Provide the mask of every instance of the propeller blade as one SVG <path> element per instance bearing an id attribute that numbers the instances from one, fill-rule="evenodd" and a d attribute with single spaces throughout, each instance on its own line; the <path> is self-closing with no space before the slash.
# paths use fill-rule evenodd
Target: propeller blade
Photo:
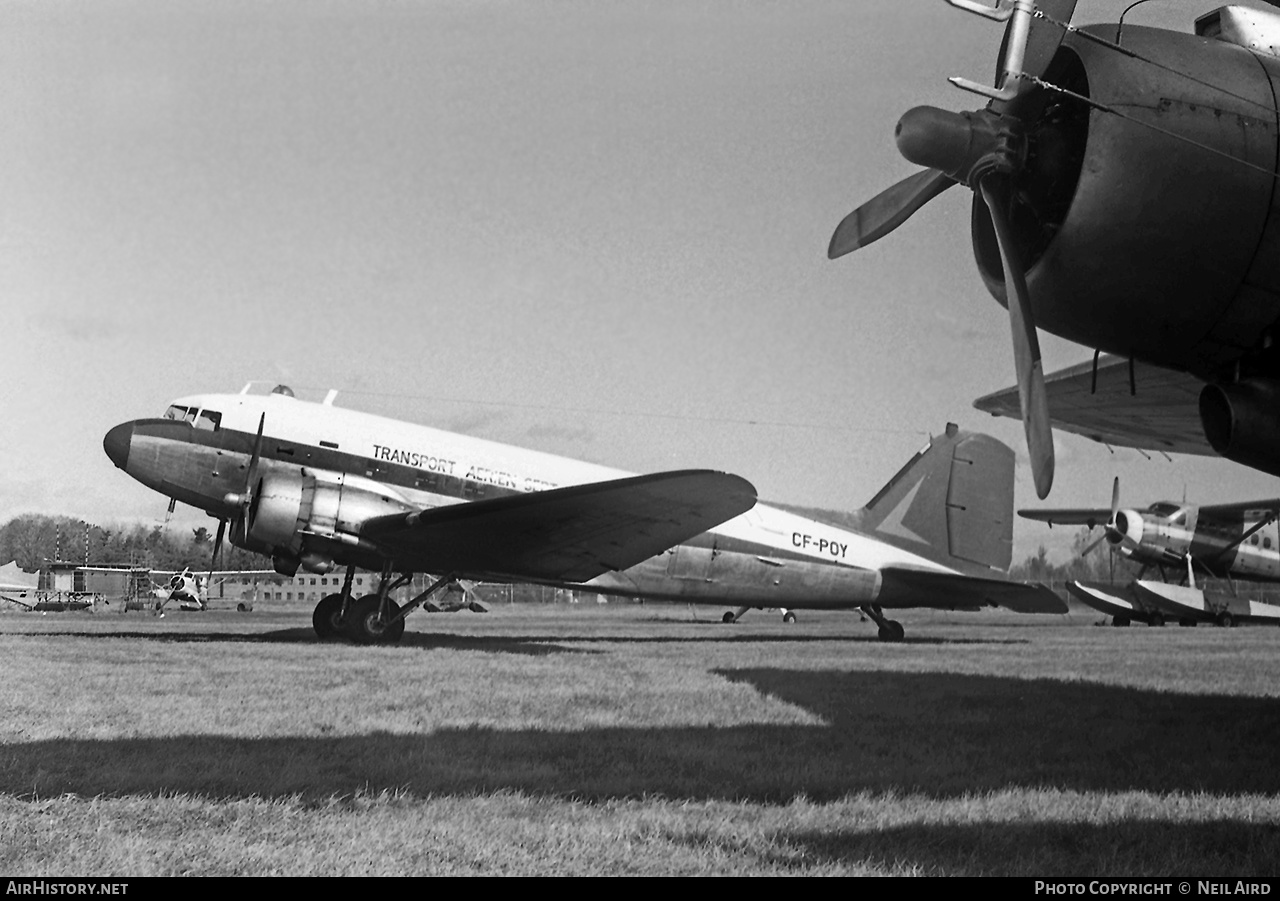
<path id="1" fill-rule="evenodd" d="M 261 415 L 254 446 L 246 478 L 246 492 L 251 492 L 253 489 L 260 458 L 265 420 L 265 412 Z"/>
<path id="2" fill-rule="evenodd" d="M 1107 529 L 1104 529 L 1101 535 L 1082 550 L 1080 555 L 1082 559 L 1085 557 L 1100 544 L 1108 538 Z"/>
<path id="3" fill-rule="evenodd" d="M 1113 486 L 1111 504 L 1111 511 L 1110 518 L 1108 522 L 1108 528 L 1114 528 L 1115 526 L 1119 510 L 1120 495 L 1119 488 L 1119 479 L 1117 475 L 1113 481 Z"/>
<path id="4" fill-rule="evenodd" d="M 212 572 L 216 569 L 222 545 L 224 539 L 227 520 L 219 518 L 208 575 L 208 584 L 211 584 Z"/>
<path id="5" fill-rule="evenodd" d="M 1036 491 L 1039 498 L 1046 498 L 1051 488 L 1054 474 L 1054 448 L 1039 344 L 1021 260 L 1007 216 L 1007 204 L 1010 196 L 1004 176 L 993 173 L 981 179 L 979 186 L 992 219 L 1002 260 L 1012 335 L 1021 413 Z"/>
<path id="6" fill-rule="evenodd" d="M 1057 23 L 1070 24 L 1078 0 L 1036 0 L 1035 5 L 1039 16 L 1029 17 L 1022 26 L 1027 31 L 1020 40 L 1013 35 L 1017 17 L 1010 18 L 998 53 L 995 84 L 1006 87 L 1005 80 L 1011 68 L 1015 70 L 1014 77 L 1018 79 L 1015 96 L 1020 95 L 1035 86 L 1033 82 L 1020 76 L 1042 77 L 1067 32 Z M 995 100 L 991 105 L 995 111 L 1001 112 L 1009 101 Z M 1021 47 L 1014 55 L 1022 58 L 1011 58 L 1011 42 Z"/>
<path id="7" fill-rule="evenodd" d="M 926 169 L 899 182 L 862 205 L 845 217 L 834 232 L 828 251 L 829 259 L 834 259 L 866 246 L 891 232 L 932 199 L 957 183 L 943 172 L 932 169 Z"/>

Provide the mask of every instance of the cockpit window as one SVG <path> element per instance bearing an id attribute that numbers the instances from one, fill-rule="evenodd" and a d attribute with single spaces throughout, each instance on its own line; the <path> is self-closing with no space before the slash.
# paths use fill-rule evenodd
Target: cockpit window
<path id="1" fill-rule="evenodd" d="M 190 411 L 186 407 L 175 405 L 170 405 L 166 411 L 163 418 L 172 420 L 181 421 L 185 420 Z"/>
<path id="2" fill-rule="evenodd" d="M 200 411 L 199 417 L 195 424 L 197 428 L 212 431 L 217 431 L 220 425 L 221 417 L 221 413 L 205 409 Z"/>
<path id="3" fill-rule="evenodd" d="M 1169 516 L 1178 511 L 1178 505 L 1166 502 L 1159 502 L 1151 505 L 1148 511 L 1154 514 L 1162 516 Z"/>

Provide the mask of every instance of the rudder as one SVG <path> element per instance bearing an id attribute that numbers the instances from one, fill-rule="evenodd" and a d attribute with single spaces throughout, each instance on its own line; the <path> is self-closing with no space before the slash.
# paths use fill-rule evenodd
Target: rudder
<path id="1" fill-rule="evenodd" d="M 893 543 L 962 571 L 976 573 L 1008 570 L 1012 557 L 1013 504 L 1015 455 L 1011 448 L 989 435 L 963 432 L 950 422 L 944 434 L 933 438 L 928 446 L 914 456 L 877 494 L 862 511 L 862 526 Z"/>

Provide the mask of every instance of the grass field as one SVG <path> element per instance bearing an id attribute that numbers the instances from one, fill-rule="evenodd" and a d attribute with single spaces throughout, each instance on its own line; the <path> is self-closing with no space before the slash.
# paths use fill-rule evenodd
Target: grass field
<path id="1" fill-rule="evenodd" d="M 805 614 L 789 627 L 774 612 L 752 613 L 734 626 L 719 623 L 719 608 L 613 605 L 498 606 L 490 614 L 413 614 L 400 647 L 364 648 L 315 641 L 306 610 L 149 615 L 0 613 L 0 873 L 31 875 L 308 874 L 749 874 L 1280 875 L 1280 629 L 1095 628 L 1091 612 L 1062 617 L 906 612 L 907 642 L 884 645 L 855 614 Z"/>

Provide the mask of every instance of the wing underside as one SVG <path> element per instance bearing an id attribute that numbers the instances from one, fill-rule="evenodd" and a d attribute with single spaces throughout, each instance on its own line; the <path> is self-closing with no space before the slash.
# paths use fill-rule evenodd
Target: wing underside
<path id="1" fill-rule="evenodd" d="M 1099 360 L 1095 383 L 1093 362 L 1087 362 L 1051 374 L 1045 377 L 1052 427 L 1077 434 L 1110 446 L 1136 448 L 1159 452 L 1217 456 L 1203 434 L 1199 413 L 1199 394 L 1205 383 L 1193 375 L 1135 362 L 1131 379 L 1128 359 L 1106 355 Z M 1000 416 L 1021 419 L 1017 387 L 1011 387 L 975 400 L 975 408 Z"/>
<path id="2" fill-rule="evenodd" d="M 957 574 L 889 567 L 881 570 L 882 586 L 878 601 L 884 607 L 926 607 L 946 609 L 977 609 L 987 606 L 997 606 L 1024 613 L 1067 613 L 1067 604 L 1045 585 L 965 576 Z"/>
<path id="3" fill-rule="evenodd" d="M 519 581 L 585 582 L 604 573 L 629 568 L 749 510 L 757 501 L 754 486 L 738 476 L 717 472 L 694 470 L 655 474 L 441 507 L 406 515 L 397 514 L 368 521 L 360 535 L 420 572 L 453 573 L 470 578 Z"/>

